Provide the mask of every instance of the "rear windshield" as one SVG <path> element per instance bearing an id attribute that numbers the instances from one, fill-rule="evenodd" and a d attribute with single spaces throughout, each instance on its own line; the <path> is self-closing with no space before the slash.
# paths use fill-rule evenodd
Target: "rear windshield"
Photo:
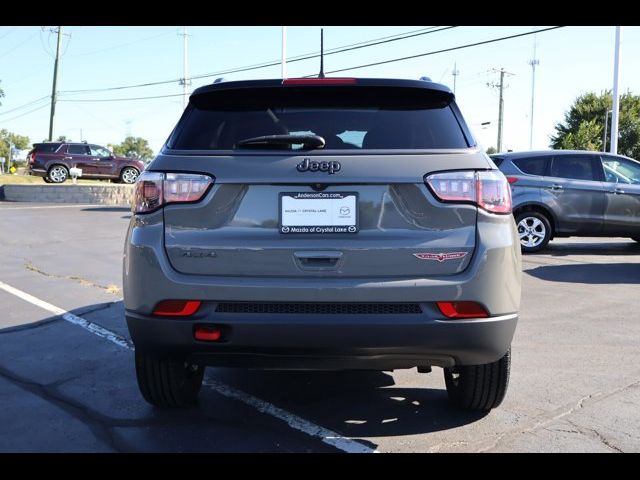
<path id="1" fill-rule="evenodd" d="M 319 135 L 325 140 L 325 149 L 456 149 L 469 147 L 460 119 L 450 102 L 451 97 L 445 93 L 423 89 L 403 89 L 386 87 L 294 88 L 283 87 L 212 92 L 192 97 L 189 108 L 167 144 L 171 148 L 181 150 L 234 150 L 241 140 L 268 135 Z M 303 145 L 292 145 L 291 149 L 303 148 Z"/>
<path id="2" fill-rule="evenodd" d="M 33 146 L 35 151 L 40 153 L 45 152 L 53 152 L 57 151 L 61 144 L 59 143 L 46 143 L 42 144 L 34 144 Z"/>

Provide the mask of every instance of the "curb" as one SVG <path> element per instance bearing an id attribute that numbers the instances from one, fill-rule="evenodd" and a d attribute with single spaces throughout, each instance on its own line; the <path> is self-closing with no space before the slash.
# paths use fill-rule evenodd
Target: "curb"
<path id="1" fill-rule="evenodd" d="M 46 184 L 40 185 L 32 184 L 28 185 L 14 184 L 0 185 L 0 199 L 5 201 L 22 202 L 90 204 L 121 206 L 130 206 L 133 195 L 133 185 L 114 184 L 68 185 L 50 185 Z"/>

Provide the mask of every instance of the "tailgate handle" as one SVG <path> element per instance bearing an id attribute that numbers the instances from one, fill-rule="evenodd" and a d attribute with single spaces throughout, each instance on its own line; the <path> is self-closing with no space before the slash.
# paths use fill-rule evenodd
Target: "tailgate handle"
<path id="1" fill-rule="evenodd" d="M 342 252 L 330 251 L 307 251 L 303 252 L 295 252 L 294 255 L 303 267 L 314 267 L 323 268 L 336 266 L 343 254 Z"/>

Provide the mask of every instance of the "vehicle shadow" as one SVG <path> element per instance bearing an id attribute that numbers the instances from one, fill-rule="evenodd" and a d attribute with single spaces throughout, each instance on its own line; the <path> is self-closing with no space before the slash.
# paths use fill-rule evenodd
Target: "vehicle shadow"
<path id="1" fill-rule="evenodd" d="M 640 264 L 636 263 L 611 263 L 609 264 L 577 264 L 547 265 L 525 270 L 524 273 L 542 280 L 557 282 L 572 283 L 595 284 L 640 284 Z"/>
<path id="2" fill-rule="evenodd" d="M 630 240 L 626 241 L 614 242 L 603 239 L 600 243 L 586 242 L 556 243 L 552 241 L 541 251 L 537 253 L 527 254 L 525 258 L 529 257 L 534 258 L 538 256 L 552 256 L 556 257 L 560 256 L 579 255 L 602 255 L 606 256 L 625 255 L 640 255 L 640 243 Z"/>
<path id="3" fill-rule="evenodd" d="M 451 429 L 475 422 L 486 416 L 488 412 L 469 412 L 455 408 L 449 401 L 445 389 L 414 387 L 385 388 L 395 384 L 394 377 L 385 372 L 368 371 L 318 372 L 294 372 L 229 369 L 211 369 L 209 375 L 277 405 L 289 411 L 348 437 L 380 437 L 422 434 Z M 433 375 L 440 375 L 440 369 L 434 369 Z"/>

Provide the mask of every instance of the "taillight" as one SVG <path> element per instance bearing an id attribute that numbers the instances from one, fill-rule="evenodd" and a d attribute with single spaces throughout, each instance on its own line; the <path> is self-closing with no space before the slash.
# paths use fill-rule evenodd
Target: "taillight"
<path id="1" fill-rule="evenodd" d="M 488 317 L 488 314 L 484 307 L 478 303 L 467 301 L 461 301 L 457 302 L 437 302 L 438 308 L 445 317 L 453 319 L 472 318 L 484 318 Z"/>
<path id="2" fill-rule="evenodd" d="M 163 173 L 144 171 L 137 179 L 134 189 L 134 196 L 132 209 L 133 213 L 148 213 L 154 211 L 163 206 L 172 203 L 194 202 L 200 200 L 214 182 L 213 178 L 207 175 L 179 173 Z"/>
<path id="3" fill-rule="evenodd" d="M 510 186 L 502 172 L 495 170 L 488 171 L 463 171 L 438 173 L 427 176 L 425 181 L 438 199 L 445 202 L 464 203 L 473 203 L 491 213 L 510 214 L 512 206 Z"/>
<path id="4" fill-rule="evenodd" d="M 162 316 L 189 316 L 194 314 L 199 308 L 201 304 L 201 301 L 195 300 L 166 300 L 158 303 L 153 311 L 153 315 Z"/>

